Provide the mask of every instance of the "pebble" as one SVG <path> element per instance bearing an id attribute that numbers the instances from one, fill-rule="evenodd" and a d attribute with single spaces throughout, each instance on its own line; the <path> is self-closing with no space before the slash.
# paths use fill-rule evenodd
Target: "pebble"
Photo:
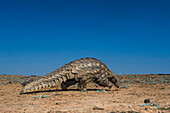
<path id="1" fill-rule="evenodd" d="M 104 110 L 104 108 L 100 108 L 95 106 L 91 109 L 96 110 Z"/>

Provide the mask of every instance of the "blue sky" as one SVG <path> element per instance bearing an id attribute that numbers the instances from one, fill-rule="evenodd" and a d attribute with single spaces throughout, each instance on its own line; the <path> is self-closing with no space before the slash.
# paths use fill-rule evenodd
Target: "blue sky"
<path id="1" fill-rule="evenodd" d="M 44 75 L 73 60 L 85 57 L 94 57 L 99 59 L 105 63 L 115 74 L 125 74 L 170 73 L 170 0 L 0 0 L 0 74 L 17 74 L 32 75 L 30 74 Z"/>

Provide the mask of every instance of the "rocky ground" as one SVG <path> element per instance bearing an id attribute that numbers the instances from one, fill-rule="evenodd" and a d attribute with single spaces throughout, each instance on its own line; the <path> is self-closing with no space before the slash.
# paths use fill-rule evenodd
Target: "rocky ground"
<path id="1" fill-rule="evenodd" d="M 51 88 L 45 89 L 41 91 L 29 94 L 25 94 L 21 95 L 19 94 L 22 89 L 22 85 L 30 81 L 36 80 L 41 78 L 40 76 L 36 76 L 12 75 L 0 75 L 0 113 L 35 113 L 33 112 L 41 113 L 52 113 L 75 112 L 86 112 L 91 113 L 89 112 L 124 113 L 170 113 L 170 75 L 118 75 L 119 81 L 121 87 L 117 89 L 113 87 L 113 88 L 109 90 L 106 88 L 101 87 L 93 83 L 88 84 L 88 92 L 81 92 L 76 89 L 76 85 L 69 88 L 69 91 L 62 91 L 60 87 L 56 88 Z M 151 101 L 148 103 L 144 103 L 145 98 Z"/>

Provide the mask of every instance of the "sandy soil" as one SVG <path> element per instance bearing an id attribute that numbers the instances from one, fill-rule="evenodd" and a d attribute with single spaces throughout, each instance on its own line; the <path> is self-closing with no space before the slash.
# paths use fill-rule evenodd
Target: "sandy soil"
<path id="1" fill-rule="evenodd" d="M 142 113 L 166 113 L 170 112 L 170 109 L 159 109 L 155 106 L 141 106 L 144 102 L 145 99 L 150 99 L 151 103 L 154 102 L 162 108 L 170 108 L 170 85 L 166 84 L 147 85 L 133 84 L 127 84 L 131 87 L 117 89 L 113 87 L 112 89 L 108 90 L 105 88 L 96 85 L 92 83 L 88 84 L 88 92 L 81 92 L 76 90 L 75 87 L 71 87 L 69 91 L 63 91 L 60 89 L 57 90 L 53 88 L 45 89 L 46 90 L 29 94 L 25 94 L 21 95 L 19 94 L 23 86 L 20 84 L 12 83 L 14 84 L 0 85 L 0 112 L 3 113 L 52 113 L 75 112 L 83 112 L 88 113 L 92 112 L 103 113 L 120 112 L 133 113 L 137 112 Z M 97 92 L 98 89 L 106 90 L 106 92 Z M 42 98 L 37 96 L 41 96 L 43 95 L 48 97 Z"/>

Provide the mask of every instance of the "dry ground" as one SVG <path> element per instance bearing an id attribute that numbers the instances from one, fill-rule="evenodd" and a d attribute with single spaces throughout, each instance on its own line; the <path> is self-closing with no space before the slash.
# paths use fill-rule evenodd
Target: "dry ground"
<path id="1" fill-rule="evenodd" d="M 49 113 L 76 112 L 83 112 L 87 113 L 94 112 L 108 113 L 115 112 L 125 112 L 130 113 L 130 111 L 134 113 L 134 112 L 145 113 L 162 113 L 162 112 L 166 113 L 170 112 L 170 110 L 166 109 L 167 110 L 159 109 L 155 106 L 147 106 L 141 107 L 141 104 L 144 104 L 144 100 L 149 98 L 151 102 L 155 102 L 157 105 L 158 103 L 161 108 L 169 108 L 170 106 L 170 85 L 168 84 L 157 84 L 153 85 L 139 84 L 125 84 L 130 86 L 131 87 L 117 89 L 113 87 L 111 90 L 107 90 L 107 88 L 102 88 L 104 87 L 97 86 L 92 83 L 88 84 L 88 92 L 81 92 L 76 90 L 75 87 L 71 87 L 69 91 L 63 91 L 59 89 L 58 90 L 52 89 L 46 89 L 46 91 L 33 93 L 29 94 L 25 94 L 21 95 L 19 94 L 23 86 L 21 84 L 17 83 L 11 83 L 13 84 L 1 85 L 0 86 L 0 112 L 3 113 Z M 99 92 L 95 91 L 98 89 L 104 89 L 108 92 Z M 38 96 L 42 96 L 40 95 L 44 95 L 48 96 L 45 98 L 39 97 L 35 97 Z"/>

